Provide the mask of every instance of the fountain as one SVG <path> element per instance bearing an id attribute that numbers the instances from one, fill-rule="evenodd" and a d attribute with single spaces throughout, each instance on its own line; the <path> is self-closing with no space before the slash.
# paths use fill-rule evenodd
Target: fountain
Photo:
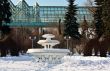
<path id="1" fill-rule="evenodd" d="M 67 49 L 57 49 L 52 47 L 58 44 L 59 44 L 61 43 L 57 40 L 53 40 L 51 39 L 55 37 L 55 35 L 51 34 L 45 34 L 41 36 L 44 38 L 47 38 L 44 40 L 39 40 L 37 43 L 43 46 L 45 48 L 41 49 L 34 48 L 32 49 L 28 49 L 27 53 L 36 57 L 38 59 L 35 59 L 39 61 L 37 62 L 44 62 L 53 63 L 57 63 L 61 62 L 61 58 L 71 52 Z"/>

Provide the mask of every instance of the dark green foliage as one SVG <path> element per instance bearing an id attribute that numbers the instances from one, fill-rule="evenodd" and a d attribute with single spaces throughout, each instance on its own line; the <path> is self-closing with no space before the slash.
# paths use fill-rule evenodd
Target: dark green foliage
<path id="1" fill-rule="evenodd" d="M 97 33 L 99 39 L 103 34 L 104 32 L 104 24 L 102 18 L 102 2 L 101 1 L 103 0 L 95 0 L 95 2 L 97 6 L 96 5 L 96 10 L 94 15 L 95 25 L 96 29 L 96 33 Z"/>
<path id="2" fill-rule="evenodd" d="M 97 1 L 97 5 L 98 5 L 97 11 L 96 11 L 97 15 L 100 15 L 100 17 L 97 17 L 100 20 L 97 24 L 99 24 L 99 25 L 97 25 L 97 27 L 100 26 L 100 29 L 99 29 L 100 31 L 98 33 L 102 33 L 105 36 L 103 38 L 104 40 L 100 42 L 100 45 L 102 45 L 100 46 L 100 55 L 101 57 L 106 57 L 107 50 L 109 45 L 108 45 L 110 41 L 109 42 L 107 38 L 110 37 L 110 0 L 96 0 Z M 98 35 L 101 36 L 101 34 Z M 103 23 L 101 24 L 101 23 Z M 101 19 L 101 20 L 100 19 Z"/>
<path id="3" fill-rule="evenodd" d="M 7 53 L 7 50 L 10 50 L 12 56 L 18 56 L 19 55 L 18 49 L 16 44 L 15 41 L 12 40 L 12 38 L 10 37 L 11 29 L 8 25 L 3 25 L 4 24 L 10 23 L 11 22 L 10 17 L 11 17 L 11 12 L 10 12 L 10 3 L 8 2 L 8 0 L 0 0 L 0 30 L 1 31 L 0 34 L 2 34 L 3 37 L 0 39 L 4 41 L 0 41 L 0 50 L 1 50 L 1 56 L 6 56 Z M 8 36 L 8 38 L 6 38 Z M 6 39 L 5 38 L 6 38 Z M 5 40 L 4 39 L 5 39 Z"/>
<path id="4" fill-rule="evenodd" d="M 106 36 L 110 36 L 110 0 L 103 0 L 102 7 L 102 16 L 104 17 L 102 17 L 104 24 L 104 31 L 105 29 L 104 35 Z"/>
<path id="5" fill-rule="evenodd" d="M 9 4 L 8 0 L 2 0 L 0 3 L 0 10 L 1 8 L 0 13 L 0 17 L 2 22 L 5 21 L 3 22 L 10 23 L 10 18 L 11 14 L 10 9 L 10 2 Z"/>
<path id="6" fill-rule="evenodd" d="M 3 25 L 1 30 L 3 34 L 7 35 L 8 34 L 11 32 L 11 28 L 9 26 L 5 25 Z"/>
<path id="7" fill-rule="evenodd" d="M 8 26 L 4 25 L 3 27 L 3 23 L 10 23 L 11 19 L 10 21 L 11 14 L 10 9 L 10 2 L 9 4 L 8 0 L 0 0 L 0 31 L 2 31 L 4 35 L 6 32 L 6 34 L 10 32 L 11 31 Z"/>
<path id="8" fill-rule="evenodd" d="M 108 35 L 110 38 L 110 23 L 109 25 L 110 21 L 110 0 L 95 0 L 96 6 L 96 10 L 94 15 L 94 19 L 96 31 L 98 38 L 94 39 L 96 40 L 92 39 L 87 43 L 85 47 L 84 54 L 86 56 L 91 56 L 92 54 L 92 50 L 94 47 L 95 53 L 96 57 L 98 54 L 98 52 L 100 52 L 100 56 L 102 57 L 106 57 L 107 55 L 106 56 L 107 52 L 107 48 L 108 50 L 110 40 L 108 40 Z"/>
<path id="9" fill-rule="evenodd" d="M 74 1 L 76 0 L 68 0 L 69 4 L 67 8 L 67 11 L 65 15 L 65 19 L 64 24 L 65 22 L 64 29 L 64 36 L 71 36 L 73 38 L 79 39 L 80 37 L 80 35 L 78 31 L 79 24 L 75 21 L 77 20 L 75 16 L 76 15 L 76 11 L 77 11 L 76 5 L 74 5 Z"/>

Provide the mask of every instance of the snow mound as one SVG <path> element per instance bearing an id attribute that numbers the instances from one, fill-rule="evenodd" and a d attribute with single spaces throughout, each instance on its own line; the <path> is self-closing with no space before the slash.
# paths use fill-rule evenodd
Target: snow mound
<path id="1" fill-rule="evenodd" d="M 99 57 L 92 57 L 94 56 L 89 57 L 77 56 L 66 56 L 62 59 L 63 63 L 58 65 L 54 67 L 52 67 L 54 68 L 49 71 L 110 71 L 108 68 L 110 65 L 110 58 L 108 57 L 109 58 Z"/>
<path id="2" fill-rule="evenodd" d="M 37 62 L 37 58 L 36 60 L 33 56 L 29 56 L 25 55 L 26 56 L 12 57 L 0 57 L 0 71 L 110 71 L 110 57 L 105 58 L 103 57 L 96 57 L 90 56 L 92 57 L 75 56 L 66 56 L 62 58 L 62 63 L 60 64 L 50 64 L 41 62 Z"/>

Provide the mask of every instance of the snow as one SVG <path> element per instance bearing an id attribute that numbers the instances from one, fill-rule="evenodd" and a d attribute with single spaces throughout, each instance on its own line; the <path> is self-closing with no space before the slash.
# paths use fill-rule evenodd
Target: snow
<path id="1" fill-rule="evenodd" d="M 66 56 L 62 58 L 62 62 L 59 64 L 50 64 L 41 62 L 37 62 L 37 59 L 35 57 L 27 55 L 22 55 L 24 56 L 14 57 L 0 57 L 0 71 L 110 71 L 110 57 L 97 57 L 93 56 L 89 57 L 77 56 Z"/>
<path id="2" fill-rule="evenodd" d="M 63 53 L 61 54 L 65 53 L 66 53 L 66 54 L 70 52 L 68 49 L 56 49 L 53 48 L 49 49 L 28 49 L 27 53 L 36 53 L 34 54 L 38 53 L 43 53 L 41 54 L 45 53 L 43 54 L 50 53 L 51 54 L 52 53 L 56 54 L 60 53 L 58 54 Z M 38 55 L 39 55 L 40 54 L 38 54 Z M 54 55 L 53 54 L 53 56 L 54 56 Z"/>
<path id="3" fill-rule="evenodd" d="M 47 38 L 54 38 L 56 36 L 52 34 L 45 34 L 43 35 L 42 36 L 42 37 Z"/>

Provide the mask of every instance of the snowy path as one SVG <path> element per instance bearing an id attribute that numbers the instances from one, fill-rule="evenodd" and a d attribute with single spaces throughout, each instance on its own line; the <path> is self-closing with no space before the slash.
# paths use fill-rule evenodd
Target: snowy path
<path id="1" fill-rule="evenodd" d="M 62 59 L 62 63 L 60 64 L 55 64 L 51 65 L 53 64 L 43 63 L 39 63 L 35 61 L 32 57 L 28 56 L 21 56 L 19 57 L 1 57 L 0 60 L 0 71 L 110 71 L 110 57 L 105 58 L 95 57 L 90 57 L 76 56 L 72 56 L 70 57 L 71 56 L 66 56 Z"/>

